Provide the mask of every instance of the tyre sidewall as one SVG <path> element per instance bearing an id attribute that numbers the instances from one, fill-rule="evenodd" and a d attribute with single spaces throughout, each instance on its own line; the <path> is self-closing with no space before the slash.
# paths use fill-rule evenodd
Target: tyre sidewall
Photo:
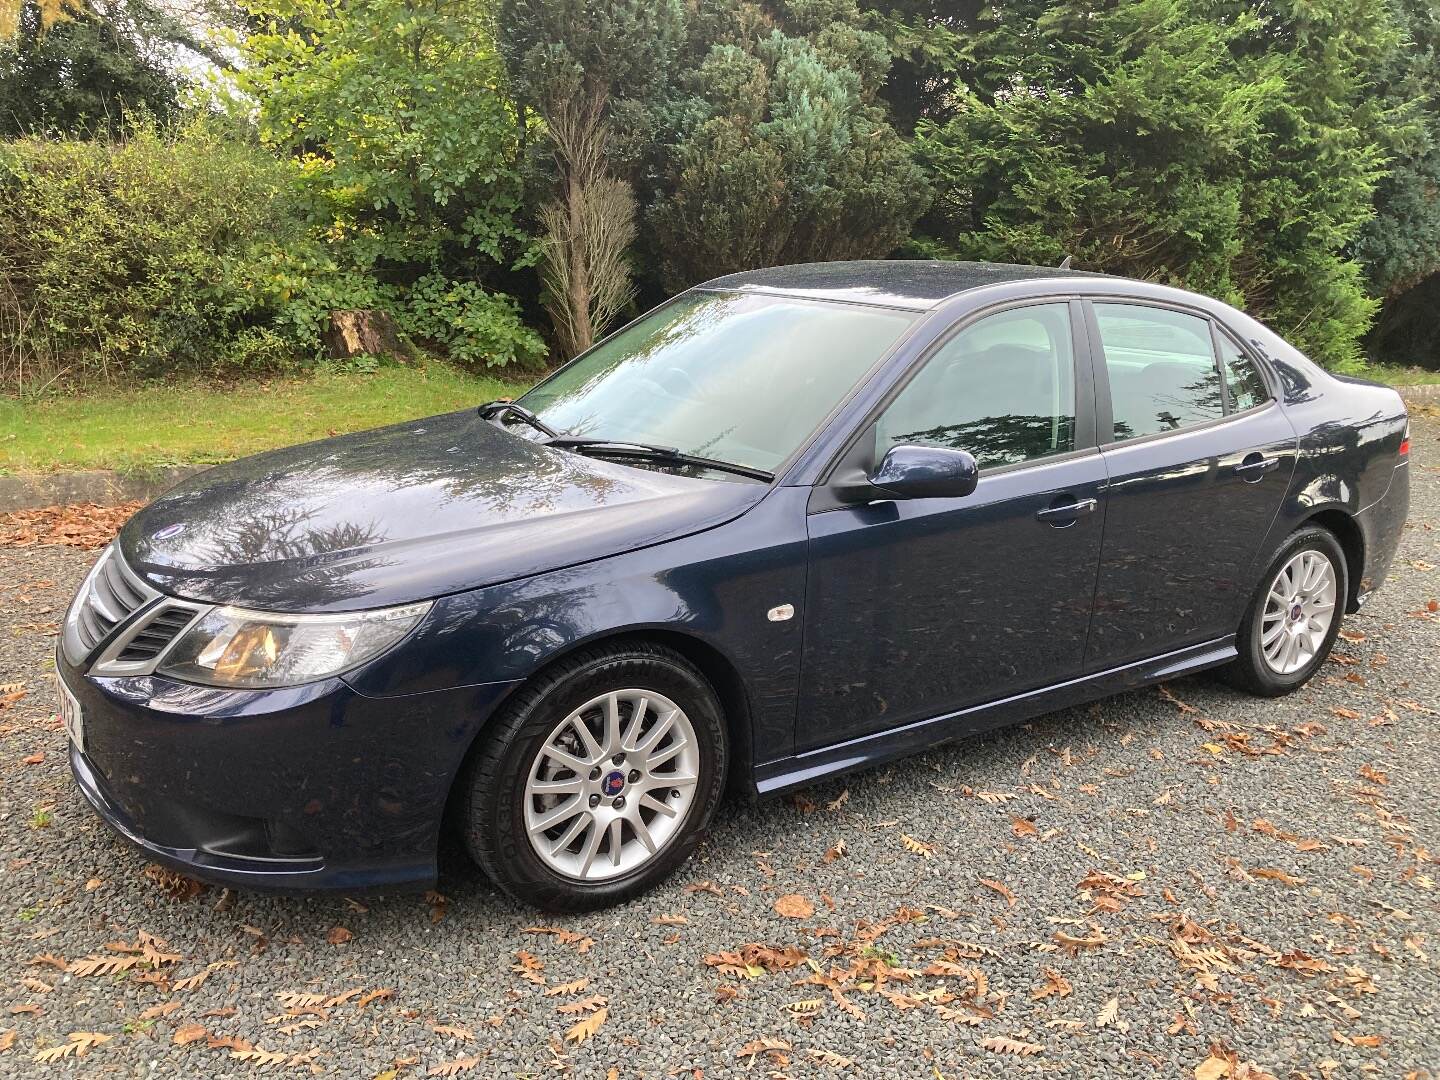
<path id="1" fill-rule="evenodd" d="M 512 717 L 509 732 L 496 732 L 501 745 L 493 746 L 494 768 L 481 770 L 471 778 L 466 825 L 471 851 L 496 883 L 518 899 L 551 910 L 585 910 L 613 905 L 641 893 L 669 875 L 690 856 L 708 828 L 724 789 L 727 752 L 725 724 L 716 693 L 702 676 L 669 650 L 645 649 L 612 653 L 583 662 L 562 675 Z M 630 688 L 655 691 L 679 705 L 689 717 L 699 745 L 699 779 L 687 820 L 663 851 L 632 872 L 610 880 L 584 883 L 563 877 L 547 866 L 533 848 L 526 833 L 525 788 L 534 760 L 557 725 L 579 706 L 608 691 Z"/>
<path id="2" fill-rule="evenodd" d="M 1330 530 L 1311 525 L 1292 534 L 1270 562 L 1260 580 L 1242 626 L 1239 650 L 1246 680 L 1256 692 L 1276 696 L 1289 692 L 1305 684 L 1327 659 L 1340 630 L 1349 593 L 1348 570 L 1342 548 Z M 1275 672 L 1264 657 L 1261 643 L 1263 611 L 1270 586 L 1282 566 L 1300 552 L 1312 549 L 1323 554 L 1330 560 L 1336 579 L 1336 608 L 1329 628 L 1320 648 L 1308 664 L 1296 672 L 1286 675 Z"/>

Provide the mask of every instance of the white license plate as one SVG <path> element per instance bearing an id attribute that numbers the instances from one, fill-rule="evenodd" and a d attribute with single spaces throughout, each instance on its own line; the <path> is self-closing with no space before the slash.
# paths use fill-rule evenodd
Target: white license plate
<path id="1" fill-rule="evenodd" d="M 63 680 L 59 680 L 61 700 L 60 714 L 68 737 L 80 752 L 84 753 L 84 725 L 82 708 L 79 702 L 64 684 Z"/>

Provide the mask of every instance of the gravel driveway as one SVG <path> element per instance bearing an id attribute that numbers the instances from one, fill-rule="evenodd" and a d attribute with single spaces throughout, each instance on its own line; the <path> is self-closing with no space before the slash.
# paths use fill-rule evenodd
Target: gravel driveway
<path id="1" fill-rule="evenodd" d="M 1440 420 L 1415 419 L 1412 520 L 1389 584 L 1347 626 L 1332 661 L 1307 689 L 1276 702 L 1256 701 L 1202 678 L 1104 701 L 762 805 L 732 802 L 700 854 L 660 891 L 618 910 L 551 921 L 498 897 L 455 851 L 443 857 L 442 894 L 275 899 L 168 881 L 103 828 L 70 785 L 50 678 L 54 624 L 92 556 L 70 548 L 0 548 L 0 683 L 23 683 L 25 693 L 0 710 L 0 966 L 0 1070 L 7 1076 L 77 1071 L 89 1076 L 403 1075 L 641 1077 L 1003 1077 L 1023 1075 L 1245 1077 L 1249 1063 L 1279 1077 L 1440 1076 L 1440 917 L 1433 846 L 1440 843 L 1440 615 L 1431 611 L 1440 588 Z"/>

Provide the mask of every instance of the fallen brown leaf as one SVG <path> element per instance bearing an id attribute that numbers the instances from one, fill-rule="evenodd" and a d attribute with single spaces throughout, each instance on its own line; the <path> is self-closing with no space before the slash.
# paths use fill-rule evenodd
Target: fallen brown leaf
<path id="1" fill-rule="evenodd" d="M 997 1036 L 984 1039 L 981 1043 L 982 1047 L 995 1053 L 1006 1054 L 1025 1057 L 1036 1055 L 1044 1051 L 1044 1045 L 1026 1042 L 1002 1036 Z"/>
<path id="2" fill-rule="evenodd" d="M 991 879 L 979 878 L 979 884 L 997 893 L 1005 899 L 1008 907 L 1014 907 L 1016 900 L 1014 893 L 1006 886 L 1002 883 Z"/>
<path id="3" fill-rule="evenodd" d="M 0 546 L 28 547 L 63 545 L 89 550 L 98 549 L 111 541 L 127 519 L 145 503 L 142 499 L 107 507 L 91 503 L 49 506 L 18 511 L 0 515 Z"/>
<path id="4" fill-rule="evenodd" d="M 607 1008 L 601 1007 L 584 1019 L 580 1021 L 567 1030 L 564 1035 L 565 1040 L 578 1044 L 583 1043 L 593 1036 L 605 1022 L 608 1016 Z"/>
<path id="5" fill-rule="evenodd" d="M 804 896 L 799 894 L 786 894 L 778 897 L 774 904 L 774 910 L 783 917 L 795 919 L 808 919 L 814 915 L 814 903 Z"/>

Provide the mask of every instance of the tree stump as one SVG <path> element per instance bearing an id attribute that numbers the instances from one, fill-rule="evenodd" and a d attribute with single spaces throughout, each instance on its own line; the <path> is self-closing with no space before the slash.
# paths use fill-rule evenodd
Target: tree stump
<path id="1" fill-rule="evenodd" d="M 413 356 L 413 350 L 400 336 L 394 320 L 386 311 L 375 309 L 331 310 L 330 324 L 325 334 L 325 341 L 329 355 L 336 359 L 346 359 L 363 355 L 382 356 L 409 361 Z"/>

